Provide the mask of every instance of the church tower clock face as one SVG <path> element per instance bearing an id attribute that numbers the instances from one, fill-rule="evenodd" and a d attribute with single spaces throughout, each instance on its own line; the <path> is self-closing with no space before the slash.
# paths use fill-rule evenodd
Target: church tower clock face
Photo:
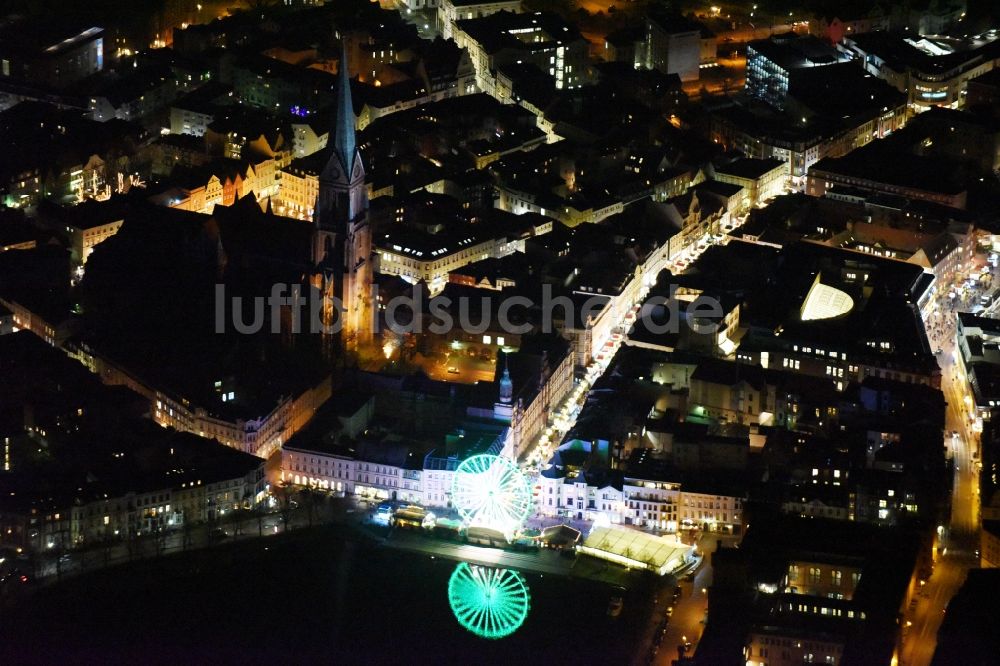
<path id="1" fill-rule="evenodd" d="M 328 171 L 329 177 L 334 180 L 340 179 L 340 172 L 338 168 L 333 166 L 329 166 Z"/>
<path id="2" fill-rule="evenodd" d="M 362 175 L 360 161 L 356 159 L 353 172 L 353 180 L 358 178 Z"/>

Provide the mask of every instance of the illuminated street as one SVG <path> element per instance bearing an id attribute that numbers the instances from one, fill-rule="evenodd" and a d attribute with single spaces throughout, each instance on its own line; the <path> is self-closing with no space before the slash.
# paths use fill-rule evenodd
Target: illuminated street
<path id="1" fill-rule="evenodd" d="M 948 603 L 961 586 L 970 567 L 978 567 L 979 529 L 979 473 L 972 455 L 978 446 L 978 435 L 971 426 L 970 390 L 955 356 L 955 316 L 947 311 L 947 290 L 943 290 L 933 312 L 943 312 L 945 325 L 941 343 L 942 387 L 947 403 L 946 425 L 944 443 L 954 467 L 950 525 L 946 526 L 935 566 L 934 573 L 920 592 L 916 608 L 907 613 L 906 620 L 913 623 L 905 631 L 901 663 L 905 666 L 925 666 L 931 662 L 936 644 L 936 636 Z"/>
<path id="2" fill-rule="evenodd" d="M 703 557 L 702 564 L 696 569 L 694 579 L 687 581 L 687 574 L 678 584 L 681 589 L 681 595 L 677 602 L 673 604 L 673 610 L 668 623 L 666 633 L 662 636 L 660 648 L 653 663 L 659 666 L 669 666 L 677 656 L 677 646 L 692 643 L 690 654 L 697 650 L 697 646 L 705 627 L 708 606 L 707 589 L 712 585 L 712 571 L 711 558 L 720 540 L 725 547 L 731 547 L 739 541 L 738 537 L 708 533 L 703 533 L 698 540 L 698 551 Z"/>

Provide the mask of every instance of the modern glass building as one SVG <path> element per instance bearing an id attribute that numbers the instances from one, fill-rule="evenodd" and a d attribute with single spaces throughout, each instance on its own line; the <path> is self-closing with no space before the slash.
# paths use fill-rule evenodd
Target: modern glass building
<path id="1" fill-rule="evenodd" d="M 754 41 L 748 44 L 745 90 L 749 96 L 760 100 L 778 109 L 784 109 L 789 89 L 789 80 L 793 71 L 799 69 L 828 65 L 849 60 L 849 56 L 839 52 L 828 44 L 812 36 L 799 37 L 792 35 Z"/>

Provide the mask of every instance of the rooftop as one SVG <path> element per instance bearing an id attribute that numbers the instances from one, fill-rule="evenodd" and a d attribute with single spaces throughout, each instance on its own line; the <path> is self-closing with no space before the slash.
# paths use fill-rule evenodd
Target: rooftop
<path id="1" fill-rule="evenodd" d="M 680 567 L 693 550 L 693 546 L 687 546 L 672 538 L 657 536 L 636 530 L 617 527 L 595 527 L 591 531 L 580 548 L 581 552 L 625 564 L 630 563 L 634 566 L 642 566 L 662 575 Z"/>
<path id="2" fill-rule="evenodd" d="M 565 21 L 553 12 L 515 13 L 504 10 L 485 17 L 457 21 L 457 26 L 471 38 L 477 42 L 489 53 L 495 53 L 505 49 L 535 51 L 554 49 L 582 39 L 580 32 L 574 25 Z"/>
<path id="3" fill-rule="evenodd" d="M 732 162 L 715 168 L 716 173 L 734 176 L 736 177 L 756 180 L 776 169 L 787 166 L 787 161 L 772 159 L 741 158 Z"/>
<path id="4" fill-rule="evenodd" d="M 827 42 L 811 35 L 804 36 L 788 35 L 781 35 L 762 40 L 749 41 L 748 49 L 752 49 L 787 71 L 795 69 L 828 65 L 846 60 L 845 56 Z"/>
<path id="5" fill-rule="evenodd" d="M 0 20 L 0 53 L 22 53 L 46 57 L 56 55 L 93 40 L 103 37 L 105 29 L 95 26 L 81 26 L 61 21 L 49 15 L 48 20 L 39 20 L 33 21 L 12 19 Z"/>
<path id="6" fill-rule="evenodd" d="M 947 74 L 957 71 L 962 71 L 974 65 L 997 57 L 1000 52 L 1000 40 L 976 38 L 955 39 L 939 37 L 924 37 L 913 39 L 901 33 L 876 31 L 852 36 L 847 42 L 863 52 L 873 54 L 885 61 L 888 66 L 898 72 L 903 72 L 909 69 L 928 76 Z"/>
<path id="7" fill-rule="evenodd" d="M 960 182 L 950 161 L 936 156 L 911 154 L 895 149 L 884 139 L 855 150 L 842 157 L 821 159 L 810 167 L 809 172 L 828 172 L 847 175 L 860 179 L 934 193 L 957 195 L 967 191 L 966 185 Z"/>

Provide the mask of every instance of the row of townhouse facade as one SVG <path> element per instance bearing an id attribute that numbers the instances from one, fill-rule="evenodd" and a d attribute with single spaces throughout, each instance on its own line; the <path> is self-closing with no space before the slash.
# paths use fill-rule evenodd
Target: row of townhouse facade
<path id="1" fill-rule="evenodd" d="M 282 448 L 279 482 L 289 485 L 310 487 L 315 489 L 361 497 L 366 499 L 393 500 L 435 506 L 440 504 L 427 501 L 422 486 L 423 469 L 409 469 L 403 466 L 359 460 L 347 455 L 286 446 Z"/>
<path id="2" fill-rule="evenodd" d="M 571 227 L 586 223 L 597 223 L 613 215 L 624 212 L 625 201 L 618 198 L 610 198 L 600 202 L 579 207 L 576 203 L 553 194 L 532 192 L 518 189 L 506 183 L 502 183 L 497 186 L 499 197 L 496 203 L 497 208 L 514 214 L 535 213 L 556 219 Z M 550 202 L 546 206 L 545 201 Z"/>
<path id="3" fill-rule="evenodd" d="M 520 398 L 510 407 L 511 416 L 509 438 L 509 444 L 512 454 L 516 458 L 540 437 L 551 422 L 554 410 L 569 393 L 573 387 L 575 365 L 574 353 L 571 348 L 559 362 L 549 369 L 548 374 L 539 381 L 538 390 L 526 401 Z M 502 402 L 495 405 L 495 411 L 505 411 Z"/>
<path id="4" fill-rule="evenodd" d="M 595 359 L 603 361 L 608 352 L 606 345 L 619 328 L 627 330 L 635 320 L 634 308 L 644 298 L 656 281 L 661 272 L 687 247 L 703 239 L 709 227 L 700 221 L 690 227 L 698 226 L 698 233 L 686 234 L 682 231 L 669 237 L 661 244 L 650 250 L 637 266 L 622 281 L 621 288 L 612 293 L 603 290 L 597 291 L 584 285 L 574 291 L 574 296 L 593 300 L 591 313 L 585 321 L 573 323 L 567 321 L 563 333 L 573 344 L 576 364 L 585 367 Z M 600 299 L 606 299 L 606 303 L 601 304 Z"/>
<path id="5" fill-rule="evenodd" d="M 254 164 L 248 163 L 229 173 L 210 173 L 205 182 L 189 187 L 174 188 L 163 195 L 161 203 L 167 206 L 204 214 L 212 214 L 216 205 L 229 206 L 236 201 L 252 193 L 258 201 L 277 196 L 279 191 L 278 169 L 274 159 L 268 158 Z"/>
<path id="6" fill-rule="evenodd" d="M 394 241 L 389 233 L 376 244 L 377 270 L 380 274 L 397 275 L 413 283 L 423 281 L 427 283 L 432 293 L 437 293 L 447 284 L 449 274 L 471 263 L 491 258 L 502 258 L 518 252 L 524 253 L 525 238 L 513 238 L 506 235 L 493 236 L 488 234 L 479 237 L 471 236 L 439 249 L 428 251 L 405 247 Z"/>
<path id="7" fill-rule="evenodd" d="M 853 349 L 833 348 L 829 343 L 822 345 L 796 344 L 789 340 L 771 339 L 759 343 L 749 344 L 744 343 L 736 353 L 736 361 L 743 363 L 783 369 L 817 377 L 827 377 L 835 382 L 839 391 L 853 381 L 859 382 L 870 376 L 940 388 L 942 374 L 931 356 L 926 355 L 910 358 L 895 354 L 892 342 L 884 340 L 870 340 L 866 342 L 868 349 L 864 355 Z"/>
<path id="8" fill-rule="evenodd" d="M 52 346 L 60 346 L 69 338 L 73 331 L 73 322 L 68 317 L 62 321 L 58 321 L 34 311 L 25 305 L 12 299 L 0 298 L 0 306 L 10 311 L 13 331 L 22 330 L 30 331 Z"/>
<path id="9" fill-rule="evenodd" d="M 315 207 L 319 194 L 319 167 L 302 160 L 296 160 L 288 165 L 280 168 L 276 175 L 277 181 L 276 190 L 272 198 L 272 204 L 276 213 L 286 216 L 311 221 L 315 213 Z M 382 196 L 391 195 L 393 191 L 392 184 L 379 188 L 370 182 L 366 182 L 367 197 L 370 201 Z"/>
<path id="10" fill-rule="evenodd" d="M 105 384 L 125 386 L 149 400 L 151 418 L 159 425 L 213 439 L 229 447 L 263 458 L 269 457 L 310 420 L 317 410 L 332 394 L 331 376 L 327 375 L 314 386 L 307 386 L 299 394 L 283 396 L 269 413 L 260 417 L 234 418 L 217 415 L 185 398 L 154 387 L 105 356 L 82 344 L 71 352 L 73 356 L 101 378 Z"/>
<path id="11" fill-rule="evenodd" d="M 303 486 L 330 492 L 376 500 L 392 500 L 450 509 L 452 487 L 456 470 L 466 456 L 479 452 L 513 459 L 550 425 L 554 409 L 572 389 L 575 364 L 571 349 L 556 362 L 543 367 L 537 387 L 529 387 L 524 396 L 502 396 L 492 409 L 492 418 L 478 413 L 473 416 L 489 419 L 471 427 L 495 436 L 484 451 L 449 452 L 437 448 L 423 456 L 411 448 L 385 442 L 368 445 L 364 442 L 355 449 L 340 448 L 333 450 L 300 446 L 294 443 L 282 447 L 276 482 L 293 486 Z M 464 424 L 458 432 L 466 432 Z"/>
<path id="12" fill-rule="evenodd" d="M 87 499 L 76 498 L 27 508 L 23 511 L 0 511 L 0 524 L 3 528 L 3 543 L 41 551 L 76 547 L 123 540 L 221 519 L 232 512 L 252 510 L 266 501 L 269 492 L 262 459 L 256 466 L 239 465 L 207 477 L 191 478 L 176 484 L 124 491 L 116 494 L 107 493 Z"/>
<path id="13" fill-rule="evenodd" d="M 749 157 L 759 159 L 776 159 L 787 163 L 788 169 L 787 177 L 793 187 L 801 189 L 805 186 L 811 167 L 821 159 L 840 157 L 877 139 L 884 138 L 904 127 L 909 118 L 906 103 L 893 107 L 886 107 L 881 112 L 851 119 L 833 133 L 815 132 L 772 131 L 758 125 L 737 120 L 738 116 L 732 116 L 722 113 L 712 115 L 709 122 L 709 135 L 712 140 L 727 148 L 740 151 Z"/>
<path id="14" fill-rule="evenodd" d="M 716 532 L 738 533 L 742 531 L 744 503 L 748 497 L 743 489 L 709 489 L 682 482 L 668 482 L 625 476 L 620 488 L 608 483 L 602 487 L 590 484 L 584 476 L 569 477 L 551 468 L 537 475 L 535 490 L 537 515 L 614 524 L 630 525 L 646 529 L 669 532 L 695 528 Z"/>
<path id="15" fill-rule="evenodd" d="M 281 447 L 280 466 L 275 481 L 283 485 L 304 487 L 371 500 L 389 500 L 418 504 L 428 507 L 451 508 L 451 491 L 456 471 L 461 462 L 461 457 L 456 455 L 443 455 L 437 449 L 421 456 L 408 447 L 378 446 L 366 447 L 362 444 L 356 451 L 311 449 L 293 445 Z M 511 452 L 509 438 L 510 429 L 504 427 L 483 453 L 509 457 Z"/>
<path id="16" fill-rule="evenodd" d="M 267 489 L 263 459 L 260 465 L 246 474 L 232 478 L 220 478 L 210 481 L 199 479 L 183 482 L 178 486 L 143 492 L 131 492 L 115 498 L 103 498 L 72 507 L 71 515 L 71 535 L 75 544 L 98 541 L 105 538 L 113 539 L 134 535 L 148 534 L 221 519 L 231 512 L 250 510 L 266 501 Z"/>

